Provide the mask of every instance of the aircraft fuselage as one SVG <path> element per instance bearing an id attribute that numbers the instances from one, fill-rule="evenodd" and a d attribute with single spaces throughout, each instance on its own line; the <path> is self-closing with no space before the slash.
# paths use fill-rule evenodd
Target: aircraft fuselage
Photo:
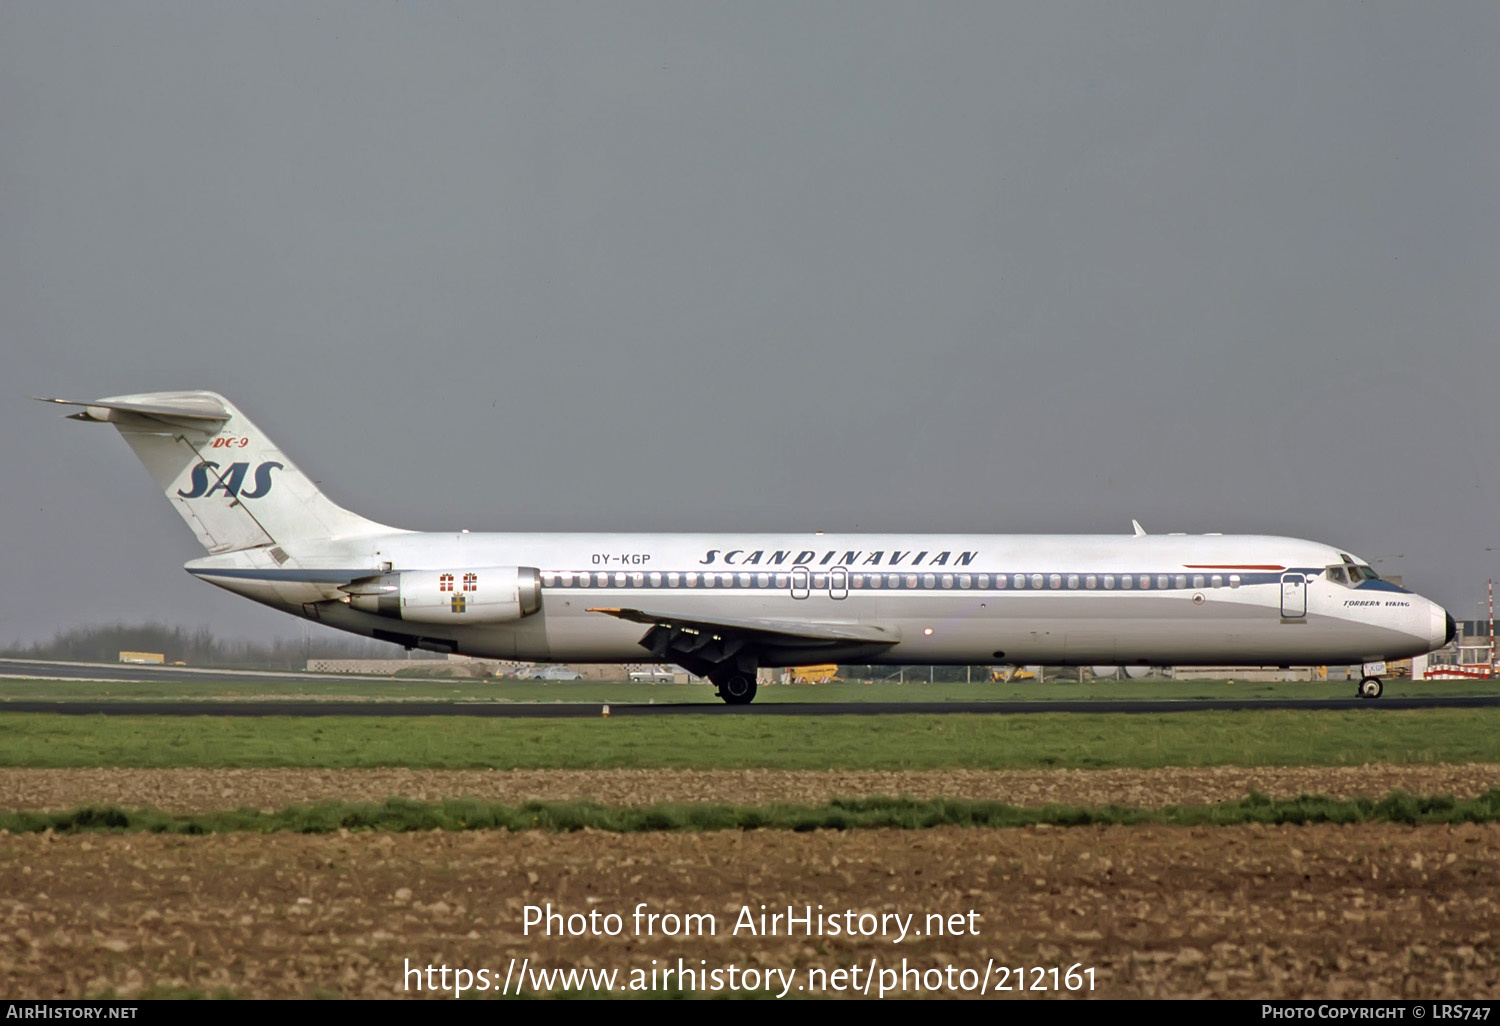
<path id="1" fill-rule="evenodd" d="M 582 662 L 652 661 L 641 645 L 642 626 L 590 610 L 633 608 L 691 619 L 720 617 L 885 624 L 900 638 L 892 644 L 818 648 L 820 659 L 898 664 L 1287 664 L 1360 662 L 1421 654 L 1445 643 L 1446 615 L 1435 603 L 1382 580 L 1335 584 L 1326 570 L 1346 564 L 1344 553 L 1314 542 L 1267 536 L 726 535 L 401 533 L 286 548 L 286 564 L 254 566 L 256 551 L 196 559 L 186 567 L 195 576 L 250 598 L 360 634 L 409 636 L 422 646 L 493 658 Z M 490 570 L 532 567 L 539 583 L 539 609 L 509 622 L 469 622 L 458 612 L 443 623 L 402 621 L 352 608 L 342 588 L 357 580 L 398 571 L 452 572 L 460 596 L 465 571 L 479 574 L 469 601 L 482 596 Z M 795 665 L 807 656 L 797 645 L 764 647 L 760 665 Z"/>
<path id="2" fill-rule="evenodd" d="M 1437 604 L 1379 578 L 1369 566 L 1327 545 L 1281 537 L 1201 535 L 1045 536 L 981 535 L 486 534 L 409 532 L 376 523 L 337 505 L 223 395 L 195 391 L 144 393 L 77 403 L 73 419 L 115 426 L 209 555 L 186 564 L 192 574 L 243 596 L 331 626 L 412 647 L 501 659 L 580 662 L 673 662 L 714 681 L 725 701 L 739 705 L 754 699 L 758 667 L 835 662 L 906 664 L 1274 665 L 1371 662 L 1429 652 L 1452 636 L 1453 621 Z M 1373 674 L 1360 682 L 1361 695 L 1377 697 L 1381 683 Z"/>

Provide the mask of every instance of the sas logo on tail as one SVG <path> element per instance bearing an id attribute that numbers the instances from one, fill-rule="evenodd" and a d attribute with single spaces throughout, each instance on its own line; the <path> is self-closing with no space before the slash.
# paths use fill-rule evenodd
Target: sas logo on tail
<path id="1" fill-rule="evenodd" d="M 248 462 L 233 462 L 222 474 L 218 474 L 219 463 L 204 460 L 192 469 L 192 485 L 189 491 L 178 490 L 176 494 L 183 499 L 207 498 L 221 491 L 229 498 L 255 499 L 265 496 L 272 487 L 271 471 L 275 469 L 284 469 L 284 465 L 278 462 L 263 462 L 255 468 L 253 490 L 241 491 L 249 466 Z"/>

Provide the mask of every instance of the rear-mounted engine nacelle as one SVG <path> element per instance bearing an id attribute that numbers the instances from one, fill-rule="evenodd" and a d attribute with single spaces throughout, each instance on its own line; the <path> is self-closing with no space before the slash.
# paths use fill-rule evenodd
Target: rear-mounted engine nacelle
<path id="1" fill-rule="evenodd" d="M 341 587 L 351 607 L 366 612 L 412 622 L 449 624 L 506 622 L 520 619 L 538 611 L 542 602 L 539 570 L 529 567 L 491 567 L 465 570 L 405 571 L 359 579 Z"/>

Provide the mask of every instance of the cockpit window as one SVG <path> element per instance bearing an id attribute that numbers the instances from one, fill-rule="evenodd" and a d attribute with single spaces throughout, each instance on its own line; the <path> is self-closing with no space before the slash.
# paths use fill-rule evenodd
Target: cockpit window
<path id="1" fill-rule="evenodd" d="M 1327 580 L 1348 586 L 1358 586 L 1361 582 L 1380 580 L 1379 576 L 1370 566 L 1351 563 L 1335 564 L 1325 568 L 1325 576 Z"/>

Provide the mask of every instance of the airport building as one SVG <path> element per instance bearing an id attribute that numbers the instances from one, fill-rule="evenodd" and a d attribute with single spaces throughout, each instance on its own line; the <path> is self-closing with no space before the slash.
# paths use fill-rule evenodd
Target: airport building
<path id="1" fill-rule="evenodd" d="M 1487 679 L 1496 676 L 1493 620 L 1487 619 L 1457 621 L 1457 630 L 1453 639 L 1449 644 L 1424 657 L 1414 658 L 1413 679 Z"/>

